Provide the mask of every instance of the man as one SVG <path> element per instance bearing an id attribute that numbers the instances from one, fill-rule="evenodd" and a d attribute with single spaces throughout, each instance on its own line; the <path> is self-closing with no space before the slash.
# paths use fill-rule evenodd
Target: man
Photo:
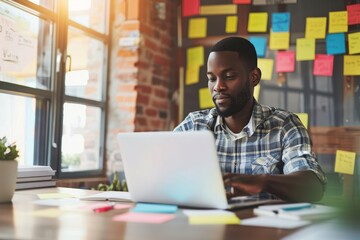
<path id="1" fill-rule="evenodd" d="M 326 178 L 318 163 L 312 150 L 310 137 L 298 117 L 294 114 L 287 111 L 259 104 L 253 97 L 254 87 L 259 84 L 261 77 L 261 72 L 257 65 L 257 55 L 254 47 L 248 40 L 238 37 L 229 37 L 218 42 L 211 48 L 207 64 L 208 87 L 211 93 L 215 108 L 190 113 L 180 125 L 176 127 L 173 131 L 186 131 L 209 130 L 213 131 L 216 141 L 218 155 L 224 178 L 225 186 L 232 189 L 227 196 L 248 195 L 259 194 L 263 197 L 276 197 L 289 201 L 317 201 L 322 198 L 326 182 Z"/>

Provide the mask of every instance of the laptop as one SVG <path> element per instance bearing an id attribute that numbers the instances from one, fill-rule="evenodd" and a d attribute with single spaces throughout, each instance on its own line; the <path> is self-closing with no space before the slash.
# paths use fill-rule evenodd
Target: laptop
<path id="1" fill-rule="evenodd" d="M 228 202 L 217 155 L 214 136 L 210 131 L 188 131 L 184 132 L 142 132 L 120 133 L 117 135 L 119 144 L 119 148 L 123 164 L 125 176 L 131 197 L 134 202 L 143 202 L 169 204 L 177 205 L 182 207 L 201 208 L 229 209 L 243 207 L 254 206 L 271 202 L 275 200 L 260 199 L 255 196 L 245 197 L 238 197 Z"/>

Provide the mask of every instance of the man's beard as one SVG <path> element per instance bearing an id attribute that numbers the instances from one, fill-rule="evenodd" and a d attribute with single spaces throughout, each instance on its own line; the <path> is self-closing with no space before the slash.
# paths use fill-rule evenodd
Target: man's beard
<path id="1" fill-rule="evenodd" d="M 220 110 L 216 104 L 215 97 L 214 95 L 213 99 L 217 112 L 221 117 L 228 117 L 236 114 L 240 112 L 246 105 L 252 96 L 251 97 L 250 86 L 250 82 L 248 81 L 245 87 L 236 97 L 228 95 L 227 95 L 230 99 L 230 105 L 227 109 L 223 110 Z"/>

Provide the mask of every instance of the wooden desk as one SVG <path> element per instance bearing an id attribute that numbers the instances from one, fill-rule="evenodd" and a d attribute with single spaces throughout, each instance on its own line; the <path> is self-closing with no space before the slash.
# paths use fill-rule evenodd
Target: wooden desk
<path id="1" fill-rule="evenodd" d="M 180 211 L 178 211 L 176 218 L 163 224 L 128 223 L 124 222 L 116 222 L 111 220 L 111 217 L 125 212 L 128 210 L 114 210 L 103 213 L 98 213 L 64 210 L 60 206 L 61 211 L 57 217 L 49 218 L 34 216 L 33 211 L 49 208 L 49 206 L 34 204 L 33 201 L 38 199 L 37 194 L 42 193 L 58 192 L 71 194 L 75 196 L 82 196 L 95 193 L 94 191 L 66 188 L 45 188 L 41 189 L 16 191 L 12 203 L 4 204 L 0 204 L 0 239 L 61 239 L 70 240 L 74 239 L 78 240 L 101 239 L 123 239 L 128 240 L 147 239 L 154 239 L 158 240 L 165 239 L 202 239 L 206 240 L 217 239 L 265 239 L 270 240 L 275 239 L 279 239 L 295 231 L 271 228 L 267 228 L 251 227 L 239 225 L 190 225 L 186 216 Z M 253 216 L 251 208 L 238 211 L 236 213 L 240 219 L 248 218 Z M 85 203 L 93 203 L 88 201 Z M 56 209 L 60 207 L 52 207 Z"/>

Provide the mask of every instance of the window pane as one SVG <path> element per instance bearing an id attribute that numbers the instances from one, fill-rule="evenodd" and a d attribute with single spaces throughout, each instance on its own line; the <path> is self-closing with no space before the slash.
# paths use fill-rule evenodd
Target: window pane
<path id="1" fill-rule="evenodd" d="M 96 107 L 85 106 L 87 105 L 64 103 L 62 147 L 62 171 L 68 172 L 73 171 L 92 170 L 99 169 L 100 163 L 100 131 L 101 109 Z"/>
<path id="2" fill-rule="evenodd" d="M 105 51 L 104 43 L 95 39 L 88 37 L 77 31 L 69 29 L 68 46 L 68 53 L 71 58 L 71 71 L 68 71 L 66 75 L 65 86 L 66 86 L 65 93 L 68 95 L 96 100 L 102 100 L 103 79 L 104 73 L 103 74 L 104 64 L 103 60 L 105 55 L 104 51 Z"/>
<path id="3" fill-rule="evenodd" d="M 97 31 L 102 33 L 106 33 L 106 25 L 108 17 L 107 10 L 109 2 L 108 0 L 78 0 L 74 1 L 69 1 L 68 5 L 69 11 L 69 18 L 74 21 L 80 24 L 93 29 Z"/>
<path id="4" fill-rule="evenodd" d="M 29 0 L 32 2 L 38 5 L 42 6 L 51 10 L 55 9 L 54 8 L 55 2 L 57 1 L 53 0 Z"/>
<path id="5" fill-rule="evenodd" d="M 19 150 L 19 156 L 18 160 L 20 164 L 32 165 L 34 161 L 34 157 L 35 123 L 35 99 L 26 97 L 23 97 L 5 94 L 0 93 L 0 101 L 1 105 L 0 118 L 0 137 L 6 136 L 9 142 L 15 142 Z"/>
<path id="6" fill-rule="evenodd" d="M 0 81 L 4 81 L 41 89 L 49 89 L 50 84 L 51 64 L 51 48 L 52 25 L 49 23 L 25 12 L 4 3 L 0 2 L 0 46 L 2 56 L 0 59 Z"/>

